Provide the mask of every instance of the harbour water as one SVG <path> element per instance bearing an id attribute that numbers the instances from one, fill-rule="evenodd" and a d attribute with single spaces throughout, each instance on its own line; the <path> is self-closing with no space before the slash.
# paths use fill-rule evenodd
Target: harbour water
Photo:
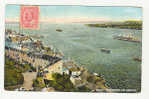
<path id="1" fill-rule="evenodd" d="M 123 35 L 131 34 L 136 37 L 140 40 L 142 39 L 142 30 L 126 29 L 104 28 L 100 28 L 88 27 L 83 24 L 79 23 L 67 24 L 48 24 L 44 23 L 40 25 L 40 29 L 38 30 L 30 30 L 24 29 L 23 32 L 25 34 L 41 35 L 45 37 L 41 39 L 45 45 L 50 46 L 52 45 L 53 47 L 58 49 L 62 51 L 64 54 L 66 59 L 69 57 L 77 63 L 87 68 L 90 72 L 94 72 L 102 74 L 108 83 L 111 88 L 118 89 L 125 89 L 123 88 L 132 89 L 137 89 L 139 90 L 141 86 L 141 62 L 135 61 L 133 59 L 134 55 L 135 56 L 141 57 L 142 51 L 141 43 L 122 41 L 113 39 L 113 36 L 116 35 L 122 34 Z M 17 24 L 6 24 L 6 28 L 9 28 L 13 30 L 19 31 L 19 25 Z M 106 48 L 111 50 L 111 53 L 104 53 L 99 50 L 102 48 Z M 59 29 L 63 30 L 60 32 L 55 29 Z"/>

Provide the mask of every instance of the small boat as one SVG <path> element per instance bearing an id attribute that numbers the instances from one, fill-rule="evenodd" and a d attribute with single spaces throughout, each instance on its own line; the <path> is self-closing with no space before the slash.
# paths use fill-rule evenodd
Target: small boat
<path id="1" fill-rule="evenodd" d="M 143 60 L 139 57 L 134 56 L 133 59 L 133 60 L 141 62 Z"/>
<path id="2" fill-rule="evenodd" d="M 56 29 L 56 31 L 60 32 L 64 31 L 60 29 Z"/>
<path id="3" fill-rule="evenodd" d="M 102 51 L 100 52 L 111 53 L 111 50 L 104 48 L 99 49 Z"/>

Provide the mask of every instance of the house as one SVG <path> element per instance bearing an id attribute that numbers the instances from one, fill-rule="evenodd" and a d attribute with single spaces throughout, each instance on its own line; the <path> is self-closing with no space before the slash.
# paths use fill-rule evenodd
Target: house
<path id="1" fill-rule="evenodd" d="M 24 51 L 12 48 L 10 48 L 6 47 L 5 50 L 5 55 L 10 57 L 11 58 L 16 60 L 22 63 L 25 62 L 29 63 L 30 64 L 35 68 L 37 68 L 41 67 L 41 68 L 44 72 L 46 71 L 47 77 L 49 73 L 50 74 L 57 72 L 55 73 L 59 73 L 62 74 L 62 70 L 63 62 L 61 58 L 51 56 L 47 55 L 39 55 L 41 54 L 37 55 L 32 53 L 28 53 Z M 48 80 L 48 77 L 47 78 Z"/>
<path id="2" fill-rule="evenodd" d="M 69 75 L 69 69 L 68 69 L 64 67 L 63 66 L 62 72 Z"/>
<path id="3" fill-rule="evenodd" d="M 80 76 L 81 72 L 79 67 L 73 67 L 69 69 L 71 76 L 76 77 L 76 76 Z"/>
<path id="4" fill-rule="evenodd" d="M 52 77 L 52 73 L 58 73 L 62 74 L 63 73 L 62 70 L 63 62 L 64 61 L 60 60 L 55 63 L 47 66 L 43 68 L 44 74 L 46 79 L 48 80 L 52 80 L 53 78 Z"/>

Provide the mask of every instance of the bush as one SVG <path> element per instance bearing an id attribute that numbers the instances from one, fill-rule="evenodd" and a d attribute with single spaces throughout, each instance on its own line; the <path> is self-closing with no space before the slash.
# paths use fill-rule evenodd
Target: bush
<path id="1" fill-rule="evenodd" d="M 80 86 L 82 87 L 78 87 L 78 91 L 81 92 L 90 92 L 92 90 L 90 89 L 89 88 L 85 86 Z"/>
<path id="2" fill-rule="evenodd" d="M 38 77 L 37 79 L 33 81 L 33 87 L 35 87 L 44 88 L 46 86 L 42 77 Z"/>
<path id="3" fill-rule="evenodd" d="M 5 62 L 5 73 L 4 77 L 5 75 L 4 82 L 4 86 L 6 87 L 10 86 L 14 86 L 18 85 L 23 84 L 24 80 L 24 78 L 21 72 L 20 73 L 21 70 L 15 67 L 16 63 L 16 62 L 10 59 L 6 58 L 4 59 L 6 59 Z"/>
<path id="4" fill-rule="evenodd" d="M 56 73 L 52 74 L 52 75 L 54 79 L 55 80 L 49 81 L 48 85 L 51 87 L 55 88 L 55 90 L 68 92 L 73 91 L 75 91 L 75 89 L 71 81 L 70 80 L 69 75 L 63 74 L 65 75 L 57 74 L 59 73 Z"/>
<path id="5" fill-rule="evenodd" d="M 23 78 L 22 72 L 24 72 L 31 69 L 29 65 L 28 64 L 22 65 L 17 62 L 14 60 L 7 57 L 5 59 L 5 72 L 4 77 L 5 75 L 4 82 L 4 86 L 6 90 L 8 88 L 9 91 L 11 86 L 11 90 L 16 87 L 13 86 L 15 86 L 22 85 L 24 81 L 24 76 Z"/>
<path id="6" fill-rule="evenodd" d="M 24 80 L 24 78 L 22 74 L 18 72 L 17 72 L 15 68 L 13 69 L 11 69 L 5 68 L 5 74 L 4 85 L 5 87 L 18 85 L 23 84 Z"/>

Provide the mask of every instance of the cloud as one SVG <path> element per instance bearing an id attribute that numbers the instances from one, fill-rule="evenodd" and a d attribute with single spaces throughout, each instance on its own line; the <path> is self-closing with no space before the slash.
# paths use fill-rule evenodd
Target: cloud
<path id="1" fill-rule="evenodd" d="M 43 18 L 39 21 L 41 22 L 45 22 L 49 23 L 47 22 L 52 23 L 67 23 L 80 22 L 92 22 L 105 21 L 109 21 L 112 19 L 108 18 L 92 18 L 84 17 L 80 17 L 78 18 Z"/>
<path id="2" fill-rule="evenodd" d="M 41 18 L 40 18 L 39 22 L 50 23 L 80 23 L 95 22 L 102 22 L 117 21 L 132 20 L 141 20 L 137 18 L 126 18 L 120 19 L 116 18 L 118 19 L 106 18 L 102 17 L 98 18 L 90 18 L 86 17 L 72 18 L 53 18 L 43 17 Z M 19 18 L 8 18 L 4 21 L 9 22 L 19 22 Z"/>
<path id="3" fill-rule="evenodd" d="M 138 13 L 138 10 L 134 9 L 128 9 L 124 10 L 124 12 L 130 14 L 130 13 L 133 14 L 131 13 L 136 14 Z"/>
<path id="4" fill-rule="evenodd" d="M 67 23 L 80 22 L 94 22 L 105 21 L 109 21 L 112 19 L 108 18 L 90 18 L 86 17 L 74 18 L 53 18 L 43 17 L 38 21 L 42 22 L 51 23 Z M 19 22 L 19 18 L 8 18 L 4 21 L 9 22 Z"/>
<path id="5" fill-rule="evenodd" d="M 19 18 L 15 17 L 17 18 L 7 18 L 6 17 L 5 22 L 19 22 Z"/>

